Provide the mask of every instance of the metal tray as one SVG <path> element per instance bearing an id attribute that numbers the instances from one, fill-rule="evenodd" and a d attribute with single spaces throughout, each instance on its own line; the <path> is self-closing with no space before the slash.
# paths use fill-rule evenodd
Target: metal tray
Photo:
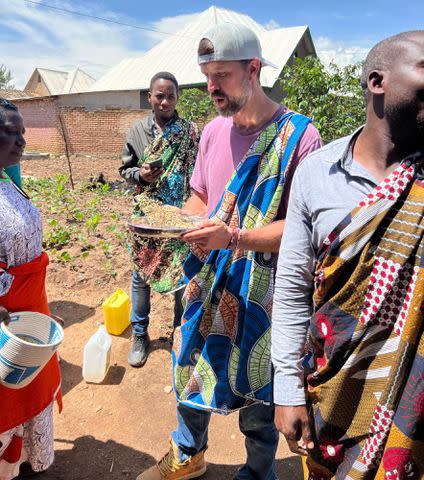
<path id="1" fill-rule="evenodd" d="M 129 230 L 141 236 L 148 237 L 171 238 L 178 238 L 184 233 L 195 228 L 177 227 L 159 227 L 128 222 L 127 225 Z"/>

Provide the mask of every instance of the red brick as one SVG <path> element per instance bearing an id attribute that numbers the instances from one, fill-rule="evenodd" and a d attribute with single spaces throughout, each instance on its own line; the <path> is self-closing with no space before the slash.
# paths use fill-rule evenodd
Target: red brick
<path id="1" fill-rule="evenodd" d="M 27 100 L 23 99 L 14 101 L 18 107 L 23 117 L 26 130 L 27 151 L 40 151 L 55 154 L 64 154 L 65 148 L 59 117 L 60 114 L 65 129 L 68 141 L 68 149 L 70 154 L 105 155 L 119 155 L 122 149 L 126 132 L 131 125 L 138 119 L 142 118 L 148 114 L 148 110 L 139 110 L 111 109 L 88 111 L 83 107 L 68 107 L 60 106 L 56 97 L 48 98 Z"/>

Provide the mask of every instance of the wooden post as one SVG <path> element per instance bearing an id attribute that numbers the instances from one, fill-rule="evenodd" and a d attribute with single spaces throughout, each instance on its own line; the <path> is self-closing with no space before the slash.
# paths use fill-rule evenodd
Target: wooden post
<path id="1" fill-rule="evenodd" d="M 62 114 L 63 113 L 59 112 L 59 120 L 61 128 L 62 135 L 65 147 L 65 153 L 67 160 L 70 182 L 72 190 L 74 190 L 74 183 L 73 178 L 72 167 L 69 154 L 68 139 L 66 129 L 63 121 Z"/>

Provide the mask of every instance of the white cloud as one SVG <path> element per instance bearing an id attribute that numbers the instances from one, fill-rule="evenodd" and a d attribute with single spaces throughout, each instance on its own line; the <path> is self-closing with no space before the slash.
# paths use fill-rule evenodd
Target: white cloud
<path id="1" fill-rule="evenodd" d="M 152 27 L 157 30 L 161 32 L 176 33 L 182 31 L 188 23 L 192 22 L 199 13 L 195 13 L 191 14 L 185 14 L 173 17 L 165 17 L 155 22 L 153 22 Z M 163 35 L 153 33 L 152 37 L 159 41 L 164 39 Z"/>
<path id="2" fill-rule="evenodd" d="M 325 65 L 329 65 L 332 61 L 341 67 L 354 63 L 364 60 L 371 46 L 367 47 L 352 44 L 352 43 L 334 41 L 327 37 L 319 37 L 314 41 L 318 56 Z"/>
<path id="3" fill-rule="evenodd" d="M 164 38 L 164 34 L 128 27 L 64 13 L 21 1 L 0 0 L 0 40 L 2 48 L 1 62 L 12 72 L 14 85 L 18 88 L 23 88 L 36 67 L 64 70 L 68 70 L 79 67 L 96 78 L 102 76 L 105 72 L 124 58 L 139 55 Z M 128 24 L 134 23 L 133 19 L 111 12 L 105 12 L 100 4 L 86 2 L 75 4 L 60 0 L 54 1 L 48 2 L 58 7 L 104 17 Z M 184 15 L 164 18 L 145 27 L 171 33 L 179 31 L 193 15 Z"/>
<path id="4" fill-rule="evenodd" d="M 13 81 L 17 88 L 23 88 L 36 67 L 64 70 L 69 70 L 79 67 L 98 79 L 108 70 L 125 58 L 140 55 L 165 38 L 166 34 L 158 32 L 177 33 L 188 23 L 192 21 L 198 13 L 167 17 L 143 26 L 156 31 L 137 29 L 80 16 L 73 15 L 39 6 L 20 0 L 0 0 L 0 42 L 2 53 L 0 60 L 12 72 Z M 315 42 L 318 54 L 326 65 L 333 60 L 341 66 L 364 58 L 368 50 L 362 46 L 333 41 L 326 37 L 319 37 Z M 87 1 L 71 3 L 71 0 L 50 0 L 49 3 L 57 7 L 103 17 L 123 23 L 134 24 L 133 19 L 112 11 L 104 11 L 102 4 Z M 264 25 L 268 30 L 282 27 L 272 19 Z"/>
<path id="5" fill-rule="evenodd" d="M 271 19 L 264 25 L 265 29 L 270 30 L 281 28 L 281 26 L 276 20 L 272 19 Z"/>

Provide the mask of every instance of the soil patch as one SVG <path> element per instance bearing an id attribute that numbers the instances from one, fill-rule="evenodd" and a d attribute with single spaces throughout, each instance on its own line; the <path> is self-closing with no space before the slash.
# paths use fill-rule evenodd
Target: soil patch
<path id="1" fill-rule="evenodd" d="M 113 337 L 112 366 L 104 382 L 98 385 L 85 383 L 82 378 L 81 366 L 84 345 L 102 320 L 101 303 L 119 287 L 129 293 L 131 269 L 124 241 L 119 235 L 125 227 L 125 220 L 131 213 L 131 197 L 109 191 L 105 193 L 86 189 L 73 198 L 68 210 L 78 206 L 85 216 L 82 220 L 68 223 L 71 216 L 65 205 L 58 205 L 56 213 L 52 209 L 57 198 L 36 191 L 35 200 L 42 212 L 46 229 L 78 227 L 79 232 L 71 231 L 69 243 L 57 248 L 51 247 L 49 253 L 51 260 L 47 281 L 48 295 L 52 312 L 64 319 L 65 340 L 60 350 L 64 400 L 64 409 L 61 415 L 56 412 L 55 423 L 56 461 L 49 471 L 36 477 L 43 480 L 134 479 L 139 472 L 154 464 L 168 449 L 170 433 L 176 424 L 174 393 L 166 393 L 171 383 L 171 364 L 169 336 L 172 324 L 172 297 L 153 294 L 150 333 L 152 342 L 148 361 L 142 369 L 134 369 L 128 366 L 126 359 L 130 344 L 130 328 L 119 337 Z M 207 459 L 209 467 L 204 479 L 231 479 L 245 460 L 244 439 L 238 428 L 238 416 L 234 414 L 227 417 L 216 415 L 212 418 Z M 120 159 L 104 158 L 72 157 L 72 163 L 76 184 L 97 178 L 101 175 L 114 186 L 125 189 L 117 171 Z M 46 160 L 27 160 L 22 162 L 22 175 L 35 177 L 38 187 L 40 179 L 50 179 L 55 189 L 58 184 L 54 177 L 68 173 L 65 157 Z M 279 478 L 301 479 L 300 459 L 290 456 L 285 444 L 281 440 L 277 458 Z M 95 211 L 102 215 L 92 233 L 86 227 L 88 207 L 84 210 L 83 205 L 98 197 L 102 200 L 95 205 Z M 83 249 L 86 244 L 93 244 L 95 248 Z M 70 256 L 61 257 L 64 251 Z"/>

